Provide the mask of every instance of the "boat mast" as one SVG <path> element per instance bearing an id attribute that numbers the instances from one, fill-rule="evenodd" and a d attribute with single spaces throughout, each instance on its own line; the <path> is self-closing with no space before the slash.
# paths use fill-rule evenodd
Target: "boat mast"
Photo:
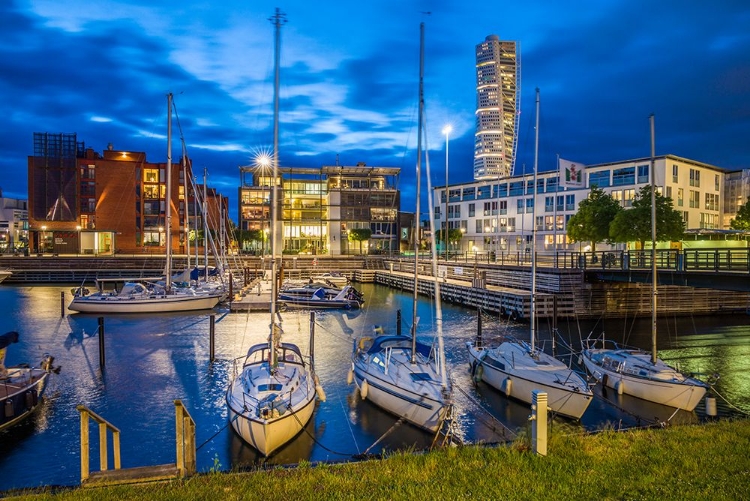
<path id="1" fill-rule="evenodd" d="M 651 327 L 652 341 L 652 351 L 651 360 L 653 364 L 657 364 L 657 275 L 656 252 L 656 240 L 657 236 L 656 227 L 656 198 L 655 194 L 656 188 L 654 164 L 655 166 L 655 136 L 654 113 L 649 116 L 650 122 L 651 144 L 650 176 L 651 186 L 651 231 L 652 247 L 651 251 L 652 275 L 651 307 L 652 311 Z"/>
<path id="2" fill-rule="evenodd" d="M 417 158 L 416 169 L 416 197 L 415 220 L 414 248 L 415 252 L 414 263 L 414 281 L 412 325 L 411 330 L 412 340 L 411 363 L 416 364 L 416 342 L 418 291 L 418 286 L 420 234 L 420 204 L 421 190 L 420 191 L 421 175 L 422 138 L 424 103 L 423 86 L 424 64 L 424 23 L 420 23 L 420 45 L 419 68 L 418 118 Z"/>
<path id="3" fill-rule="evenodd" d="M 187 270 L 190 270 L 191 263 L 190 256 L 191 249 L 190 248 L 190 236 L 189 232 L 190 226 L 189 220 L 188 189 L 188 173 L 186 156 L 187 156 L 184 138 L 182 138 L 182 157 L 181 161 L 183 176 L 184 209 L 184 231 L 183 236 L 185 243 L 185 247 L 187 260 L 186 265 Z"/>
<path id="4" fill-rule="evenodd" d="M 166 289 L 168 293 L 171 289 L 172 257 L 171 254 L 172 250 L 171 239 L 171 171 L 172 167 L 171 146 L 172 118 L 172 101 L 173 97 L 172 93 L 168 93 L 168 114 L 167 127 L 168 131 L 167 138 L 167 156 L 166 179 L 165 234 L 166 239 L 165 243 L 166 257 Z"/>
<path id="5" fill-rule="evenodd" d="M 536 113 L 535 136 L 535 144 L 533 182 L 532 230 L 531 268 L 532 280 L 531 286 L 530 331 L 530 343 L 532 351 L 535 349 L 536 326 L 535 306 L 536 302 L 536 223 L 535 219 L 536 209 L 536 194 L 538 159 L 539 127 L 539 119 L 540 93 L 539 88 L 536 88 Z"/>
<path id="6" fill-rule="evenodd" d="M 271 371 L 275 370 L 277 362 L 276 344 L 277 340 L 276 333 L 277 329 L 276 320 L 276 304 L 278 292 L 276 255 L 277 237 L 276 225 L 277 221 L 278 193 L 277 178 L 278 174 L 279 110 L 280 53 L 280 27 L 286 22 L 285 15 L 276 7 L 275 13 L 270 19 L 275 28 L 274 71 L 274 100 L 273 123 L 273 145 L 272 168 L 271 207 L 271 228 L 270 237 L 272 286 L 270 304 L 271 321 L 269 339 L 270 360 L 269 360 Z"/>
<path id="7" fill-rule="evenodd" d="M 207 209 L 207 169 L 204 167 L 203 184 L 202 216 L 203 223 L 204 245 L 204 279 L 207 283 L 209 276 L 208 261 L 208 254 L 209 238 L 208 223 L 207 219 L 208 215 Z"/>

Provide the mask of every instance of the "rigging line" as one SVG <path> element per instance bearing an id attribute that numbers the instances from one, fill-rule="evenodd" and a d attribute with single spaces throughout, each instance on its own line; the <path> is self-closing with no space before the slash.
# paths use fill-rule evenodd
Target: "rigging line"
<path id="1" fill-rule="evenodd" d="M 331 449 L 327 447 L 323 444 L 313 435 L 308 431 L 306 426 L 300 420 L 295 411 L 292 415 L 305 433 L 308 436 L 319 446 L 328 452 L 336 455 L 354 457 L 356 454 L 339 452 Z"/>
<path id="2" fill-rule="evenodd" d="M 338 399 L 340 403 L 346 417 L 346 421 L 349 428 L 352 439 L 357 450 L 357 455 L 361 454 L 361 452 L 352 428 L 351 422 L 348 418 L 346 408 L 339 392 L 338 394 Z"/>
<path id="3" fill-rule="evenodd" d="M 361 454 L 366 456 L 372 448 L 376 446 L 380 442 L 384 439 L 405 421 L 405 417 L 400 417 L 387 431 L 372 444 Z"/>
<path id="4" fill-rule="evenodd" d="M 202 443 L 198 446 L 196 447 L 196 451 L 200 450 L 201 448 L 210 442 L 226 429 L 229 425 L 230 426 L 233 421 L 239 418 L 240 414 L 236 414 L 234 418 L 230 420 L 228 420 L 226 424 L 215 433 Z"/>
<path id="5" fill-rule="evenodd" d="M 709 384 L 709 385 L 714 393 L 721 398 L 722 402 L 723 401 L 733 409 L 745 416 L 750 416 L 750 412 L 748 412 L 734 405 L 725 397 L 716 390 L 714 385 L 713 384 Z"/>

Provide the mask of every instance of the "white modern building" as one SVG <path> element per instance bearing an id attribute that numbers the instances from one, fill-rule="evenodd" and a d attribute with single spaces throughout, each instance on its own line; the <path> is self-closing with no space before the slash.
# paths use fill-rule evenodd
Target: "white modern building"
<path id="1" fill-rule="evenodd" d="M 624 208 L 629 208 L 640 189 L 650 183 L 650 157 L 631 160 L 585 166 L 583 174 L 583 188 L 561 187 L 559 171 L 538 172 L 536 176 L 529 174 L 501 179 L 477 181 L 449 186 L 447 191 L 448 201 L 445 215 L 446 187 L 436 187 L 433 210 L 436 226 L 462 229 L 463 236 L 460 243 L 449 250 L 465 253 L 485 253 L 524 252 L 530 248 L 535 233 L 537 251 L 587 250 L 587 243 L 571 243 L 566 235 L 566 224 L 578 208 L 578 204 L 588 196 L 591 185 L 596 185 L 621 203 Z M 658 190 L 673 200 L 674 208 L 681 212 L 688 230 L 717 230 L 728 227 L 729 218 L 724 217 L 724 196 L 726 171 L 718 167 L 672 155 L 665 155 L 654 158 L 655 181 Z M 597 250 L 607 250 L 606 243 L 597 244 Z"/>
<path id="2" fill-rule="evenodd" d="M 501 41 L 497 35 L 488 35 L 484 41 L 476 46 L 476 86 L 477 96 L 474 165 L 474 180 L 503 178 L 510 176 L 513 172 L 516 155 L 520 99 L 520 56 L 515 41 Z"/>
<path id="3" fill-rule="evenodd" d="M 0 187 L 0 252 L 12 252 L 25 247 L 28 241 L 28 204 L 27 200 L 8 198 L 4 197 Z"/>

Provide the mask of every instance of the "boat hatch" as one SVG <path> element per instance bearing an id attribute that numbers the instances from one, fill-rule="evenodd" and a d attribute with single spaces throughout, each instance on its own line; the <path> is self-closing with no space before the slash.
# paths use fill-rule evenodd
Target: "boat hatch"
<path id="1" fill-rule="evenodd" d="M 264 384 L 258 385 L 259 392 L 260 391 L 281 391 L 283 386 L 283 385 L 275 383 L 270 383 L 272 384 Z"/>
<path id="2" fill-rule="evenodd" d="M 413 381 L 430 381 L 433 379 L 432 378 L 429 374 L 425 373 L 411 373 L 411 377 Z"/>

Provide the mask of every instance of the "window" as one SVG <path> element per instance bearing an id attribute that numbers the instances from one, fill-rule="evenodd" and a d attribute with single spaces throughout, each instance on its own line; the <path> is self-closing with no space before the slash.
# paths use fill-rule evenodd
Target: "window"
<path id="1" fill-rule="evenodd" d="M 678 188 L 677 191 L 677 205 L 678 207 L 682 207 L 684 203 L 684 189 L 682 188 Z"/>
<path id="2" fill-rule="evenodd" d="M 613 172 L 613 186 L 619 186 L 631 184 L 635 184 L 635 167 L 630 167 L 626 168 L 616 169 Z"/>
<path id="3" fill-rule="evenodd" d="M 700 187 L 700 171 L 696 169 L 690 169 L 689 185 L 695 187 Z"/>
<path id="4" fill-rule="evenodd" d="M 517 213 L 521 214 L 524 213 L 525 209 L 525 203 L 524 199 L 518 199 L 517 202 Z"/>
<path id="5" fill-rule="evenodd" d="M 638 177 L 637 182 L 640 183 L 648 183 L 649 181 L 649 165 L 640 165 L 637 167 Z"/>
<path id="6" fill-rule="evenodd" d="M 435 206 L 434 209 L 434 215 L 435 219 L 437 219 L 441 217 L 441 206 Z"/>
<path id="7" fill-rule="evenodd" d="M 716 229 L 719 227 L 718 224 L 719 216 L 716 214 L 704 213 L 700 213 L 700 228 Z"/>
<path id="8" fill-rule="evenodd" d="M 700 192 L 695 190 L 690 190 L 689 193 L 689 207 L 692 208 L 699 208 L 700 206 Z"/>
<path id="9" fill-rule="evenodd" d="M 470 203 L 468 206 L 468 216 L 470 217 L 474 217 L 475 215 L 475 203 Z"/>
<path id="10" fill-rule="evenodd" d="M 510 183 L 509 190 L 509 195 L 512 196 L 522 195 L 523 193 L 523 182 L 521 181 L 516 181 L 518 182 L 514 182 Z"/>
<path id="11" fill-rule="evenodd" d="M 507 183 L 497 185 L 493 185 L 493 193 L 492 197 L 494 198 L 507 197 L 508 193 L 508 187 Z"/>
<path id="12" fill-rule="evenodd" d="M 530 198 L 526 199 L 526 213 L 532 213 L 534 208 L 534 198 Z"/>
<path id="13" fill-rule="evenodd" d="M 507 214 L 507 200 L 503 200 L 499 202 L 499 214 L 503 214 L 503 215 Z"/>
<path id="14" fill-rule="evenodd" d="M 516 219 L 515 217 L 511 217 L 507 219 L 508 232 L 509 231 L 515 231 L 516 225 Z"/>
<path id="15" fill-rule="evenodd" d="M 477 233 L 481 234 L 483 231 L 483 220 L 479 219 L 475 220 L 476 226 L 475 228 L 476 232 Z"/>
<path id="16" fill-rule="evenodd" d="M 545 212 L 553 212 L 554 210 L 554 197 L 550 196 L 546 197 L 545 198 Z"/>
<path id="17" fill-rule="evenodd" d="M 462 200 L 473 200 L 475 197 L 475 187 L 471 187 L 469 188 L 465 188 L 463 189 Z"/>
<path id="18" fill-rule="evenodd" d="M 533 179 L 526 182 L 526 189 L 525 194 L 533 194 L 534 192 L 534 183 Z"/>
<path id="19" fill-rule="evenodd" d="M 153 183 L 158 183 L 159 181 L 159 169 L 144 169 L 144 173 L 143 178 L 144 182 Z"/>
<path id="20" fill-rule="evenodd" d="M 460 201 L 461 197 L 461 189 L 453 189 L 449 190 L 449 201 L 451 202 L 455 202 Z"/>
<path id="21" fill-rule="evenodd" d="M 535 218 L 535 222 L 536 230 L 544 230 L 544 222 L 545 216 L 536 216 Z"/>
<path id="22" fill-rule="evenodd" d="M 673 164 L 672 169 L 672 180 L 674 183 L 678 183 L 678 166 L 677 164 Z"/>
<path id="23" fill-rule="evenodd" d="M 714 194 L 706 193 L 705 198 L 705 209 L 710 210 L 719 211 L 719 194 Z"/>
<path id="24" fill-rule="evenodd" d="M 443 203 L 443 205 L 446 201 L 446 190 L 441 190 L 441 203 Z"/>
<path id="25" fill-rule="evenodd" d="M 572 195 L 566 195 L 565 198 L 565 210 L 574 210 L 576 209 L 575 204 L 575 195 L 571 194 Z"/>
<path id="26" fill-rule="evenodd" d="M 558 182 L 559 176 L 556 176 L 549 178 L 546 180 L 547 184 L 546 185 L 546 192 L 549 193 L 553 193 L 558 191 Z"/>
<path id="27" fill-rule="evenodd" d="M 597 172 L 593 172 L 589 174 L 589 185 L 591 186 L 595 185 L 600 188 L 602 188 L 610 186 L 610 170 L 604 170 Z"/>
<path id="28" fill-rule="evenodd" d="M 537 186 L 536 193 L 544 193 L 545 180 L 543 179 L 537 179 Z"/>
<path id="29" fill-rule="evenodd" d="M 486 199 L 490 198 L 490 186 L 488 185 L 486 186 L 482 186 L 478 187 L 477 192 L 477 199 Z"/>
<path id="30" fill-rule="evenodd" d="M 491 203 L 489 202 L 485 202 L 483 208 L 483 214 L 484 216 L 488 216 L 491 215 Z"/>
<path id="31" fill-rule="evenodd" d="M 563 211 L 564 209 L 564 196 L 562 195 L 558 196 L 557 197 L 556 206 L 556 210 L 559 211 Z"/>
<path id="32" fill-rule="evenodd" d="M 635 198 L 635 189 L 625 189 L 627 190 L 623 190 L 623 206 L 626 207 L 632 207 L 634 198 Z"/>
<path id="33" fill-rule="evenodd" d="M 715 191 L 720 191 L 720 177 L 717 173 L 715 176 Z"/>

